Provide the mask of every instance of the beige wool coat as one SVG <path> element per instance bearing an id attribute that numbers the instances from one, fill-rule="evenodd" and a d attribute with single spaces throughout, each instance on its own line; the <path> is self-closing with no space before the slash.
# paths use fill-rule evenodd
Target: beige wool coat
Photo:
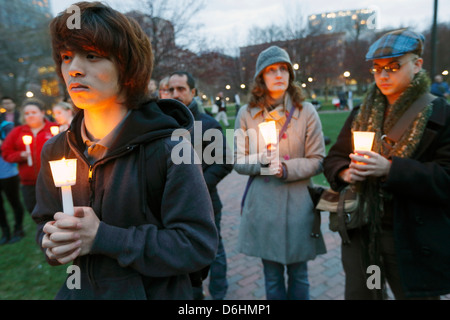
<path id="1" fill-rule="evenodd" d="M 325 155 L 325 147 L 321 123 L 318 114 L 312 104 L 304 102 L 301 110 L 296 108 L 285 134 L 278 144 L 279 160 L 287 167 L 287 176 L 284 180 L 273 176 L 261 175 L 261 165 L 257 155 L 265 149 L 265 143 L 259 132 L 258 124 L 264 121 L 273 120 L 277 121 L 277 129 L 280 130 L 287 119 L 287 113 L 291 108 L 292 104 L 290 98 L 286 95 L 285 103 L 270 112 L 257 108 L 248 109 L 248 106 L 241 107 L 235 125 L 235 169 L 238 173 L 255 177 L 248 191 L 242 212 L 239 234 L 238 246 L 241 253 L 285 264 L 303 262 L 314 259 L 318 254 L 324 254 L 326 250 L 322 235 L 318 239 L 310 236 L 314 219 L 313 204 L 308 191 L 307 186 L 311 184 L 311 178 L 323 171 L 322 163 Z"/>

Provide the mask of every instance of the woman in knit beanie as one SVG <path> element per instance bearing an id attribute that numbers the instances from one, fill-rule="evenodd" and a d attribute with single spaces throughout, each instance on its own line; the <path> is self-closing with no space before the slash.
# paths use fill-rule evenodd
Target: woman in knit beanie
<path id="1" fill-rule="evenodd" d="M 311 183 L 310 179 L 321 172 L 325 150 L 321 124 L 317 113 L 312 104 L 305 102 L 301 89 L 295 84 L 292 64 L 286 51 L 279 47 L 273 46 L 261 52 L 257 61 L 253 87 L 249 104 L 240 109 L 235 126 L 236 131 L 235 156 L 235 168 L 238 173 L 250 176 L 243 203 L 242 214 L 239 237 L 239 248 L 242 253 L 261 258 L 264 270 L 266 294 L 266 299 L 309 299 L 309 285 L 307 269 L 307 261 L 326 251 L 322 235 L 311 237 L 314 214 L 312 201 L 306 187 Z M 278 142 L 270 145 L 270 152 L 261 136 L 259 124 L 273 121 L 279 134 Z M 286 288 L 284 274 L 286 269 L 288 277 Z"/>

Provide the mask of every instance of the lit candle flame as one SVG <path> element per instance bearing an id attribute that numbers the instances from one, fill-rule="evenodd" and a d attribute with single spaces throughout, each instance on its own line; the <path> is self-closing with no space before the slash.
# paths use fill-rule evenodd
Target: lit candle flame
<path id="1" fill-rule="evenodd" d="M 49 128 L 51 129 L 50 130 L 53 136 L 57 136 L 55 135 L 59 134 L 60 131 L 58 126 L 53 126 Z"/>
<path id="2" fill-rule="evenodd" d="M 28 135 L 24 135 L 22 138 L 24 144 L 26 145 L 30 145 L 32 142 L 32 136 Z"/>
<path id="3" fill-rule="evenodd" d="M 49 161 L 54 181 L 56 187 L 61 187 L 62 202 L 63 206 L 63 211 L 65 214 L 73 216 L 74 214 L 74 209 L 72 195 L 71 190 L 71 186 L 76 184 L 76 159 L 64 159 L 57 161 Z"/>
<path id="4" fill-rule="evenodd" d="M 375 132 L 354 131 L 353 134 L 354 150 L 365 151 L 371 151 L 372 149 Z"/>
<path id="5" fill-rule="evenodd" d="M 259 124 L 258 126 L 261 133 L 266 144 L 266 146 L 275 145 L 279 142 L 278 141 L 276 126 L 275 121 L 267 121 L 269 122 L 264 122 Z"/>
<path id="6" fill-rule="evenodd" d="M 62 160 L 56 161 L 49 161 L 53 177 L 54 182 L 56 187 L 71 186 L 76 184 L 76 159 L 67 159 L 63 158 Z"/>

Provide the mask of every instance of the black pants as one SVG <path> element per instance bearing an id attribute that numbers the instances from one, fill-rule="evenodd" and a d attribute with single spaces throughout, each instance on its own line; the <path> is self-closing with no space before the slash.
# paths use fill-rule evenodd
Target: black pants
<path id="1" fill-rule="evenodd" d="M 21 189 L 26 209 L 31 214 L 36 204 L 36 189 L 35 185 L 21 185 Z"/>
<path id="2" fill-rule="evenodd" d="M 17 175 L 10 178 L 0 179 L 0 226 L 3 228 L 9 228 L 6 217 L 6 212 L 4 207 L 4 203 L 2 193 L 5 195 L 10 204 L 12 208 L 14 213 L 15 225 L 15 230 L 18 230 L 22 228 L 24 211 L 21 201 L 20 196 L 20 180 L 18 175 Z"/>
<path id="3" fill-rule="evenodd" d="M 368 230 L 364 228 L 360 230 L 350 230 L 349 234 L 351 241 L 351 245 L 342 245 L 342 261 L 344 270 L 346 275 L 345 284 L 345 300 L 369 300 L 380 299 L 380 297 L 386 297 L 385 293 L 377 289 L 369 289 L 367 285 L 367 280 L 372 274 L 372 272 L 367 273 L 367 266 L 364 265 L 362 257 L 362 247 L 363 236 L 367 235 Z M 394 244 L 393 229 L 387 229 L 382 232 L 380 243 L 380 252 L 382 260 L 382 266 L 379 266 L 384 273 L 386 279 L 394 295 L 396 300 L 405 300 L 410 298 L 406 298 L 401 284 L 400 275 L 398 269 L 398 264 Z M 431 297 L 429 298 L 413 298 L 412 300 L 436 300 L 440 297 Z"/>

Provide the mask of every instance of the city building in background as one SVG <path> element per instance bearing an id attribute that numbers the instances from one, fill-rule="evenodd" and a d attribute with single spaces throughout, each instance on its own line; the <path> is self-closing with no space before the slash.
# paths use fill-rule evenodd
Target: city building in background
<path id="1" fill-rule="evenodd" d="M 360 9 L 356 10 L 351 10 L 323 13 L 310 15 L 308 18 L 308 22 L 309 32 L 312 34 L 319 34 L 332 33 L 347 32 L 354 29 L 362 32 L 375 30 L 377 28 L 378 18 L 378 13 L 376 9 Z"/>

